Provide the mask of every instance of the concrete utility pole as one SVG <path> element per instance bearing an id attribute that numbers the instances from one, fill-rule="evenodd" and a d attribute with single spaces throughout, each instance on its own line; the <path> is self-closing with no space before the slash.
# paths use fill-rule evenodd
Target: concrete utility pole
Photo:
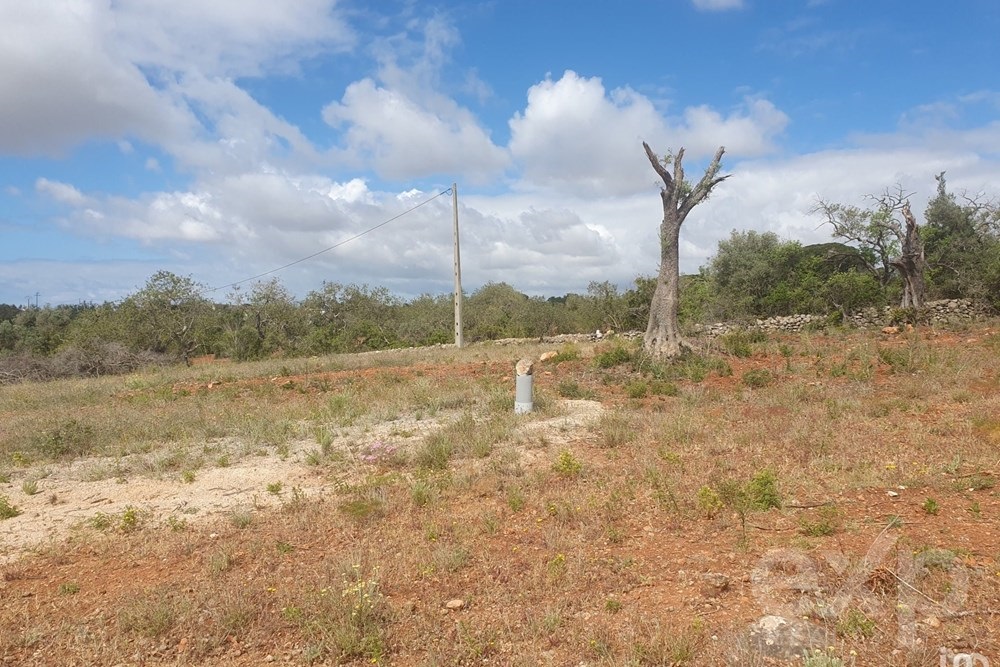
<path id="1" fill-rule="evenodd" d="M 453 218 L 454 248 L 454 279 L 455 283 L 454 292 L 455 344 L 457 348 L 463 348 L 462 299 L 461 272 L 458 212 L 458 205 L 457 184 L 453 183 L 452 190 Z"/>

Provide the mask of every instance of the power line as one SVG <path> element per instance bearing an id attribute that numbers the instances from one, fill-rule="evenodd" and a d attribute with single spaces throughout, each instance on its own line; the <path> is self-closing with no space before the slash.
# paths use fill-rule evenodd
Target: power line
<path id="1" fill-rule="evenodd" d="M 376 225 L 326 248 L 274 269 L 256 275 L 251 277 L 220 286 L 203 290 L 197 294 L 201 295 L 236 286 L 283 270 L 316 257 L 344 245 L 391 223 L 442 196 L 451 194 L 453 189 L 449 188 L 398 214 Z"/>

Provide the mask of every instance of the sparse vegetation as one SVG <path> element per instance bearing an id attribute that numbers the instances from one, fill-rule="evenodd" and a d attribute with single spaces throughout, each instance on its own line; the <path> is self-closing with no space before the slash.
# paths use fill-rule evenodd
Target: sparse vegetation
<path id="1" fill-rule="evenodd" d="M 563 361 L 539 365 L 535 390 L 549 397 L 545 408 L 515 420 L 510 402 L 510 358 L 538 355 L 544 344 L 382 353 L 362 358 L 284 360 L 173 370 L 77 383 L 10 386 L 0 397 L 3 429 L 20 424 L 1 446 L 7 489 L 24 513 L 10 518 L 13 533 L 44 516 L 51 491 L 60 512 L 79 498 L 62 465 L 71 460 L 42 453 L 21 431 L 75 437 L 66 417 L 52 421 L 41 405 L 57 400 L 93 439 L 88 451 L 109 455 L 78 468 L 81 486 L 101 479 L 101 499 L 119 490 L 129 499 L 90 508 L 72 541 L 0 568 L 5 587 L 0 654 L 55 663 L 118 664 L 161 650 L 163 660 L 200 664 L 294 660 L 319 663 L 521 664 L 549 650 L 553 662 L 635 665 L 764 664 L 752 657 L 727 663 L 734 642 L 711 640 L 746 628 L 711 620 L 711 631 L 685 616 L 692 593 L 739 614 L 749 613 L 742 588 L 790 584 L 774 593 L 838 637 L 837 648 L 800 657 L 802 665 L 877 664 L 900 616 L 897 593 L 962 608 L 989 608 L 997 547 L 986 527 L 994 518 L 993 456 L 1000 430 L 991 383 L 1000 362 L 986 343 L 951 347 L 947 335 L 920 338 L 920 385 L 908 386 L 876 350 L 910 344 L 868 333 L 808 332 L 775 340 L 745 333 L 749 357 L 711 344 L 667 364 L 634 355 L 603 369 L 591 361 L 595 353 L 634 348 L 622 339 L 578 344 Z M 148 477 L 178 493 L 195 493 L 215 484 L 178 485 L 188 471 L 200 481 L 231 474 L 233 495 L 185 504 L 134 500 Z M 743 379 L 752 370 L 766 370 L 774 380 L 765 391 L 749 391 Z M 992 627 L 973 615 L 959 621 L 988 642 L 998 637 Z M 663 618 L 649 613 L 651 583 L 658 603 L 678 610 Z M 658 584 L 663 562 L 672 564 L 680 586 Z M 41 480 L 42 496 L 28 494 L 28 480 Z M 933 499 L 940 516 L 931 520 L 924 499 Z M 76 609 L 105 609 L 103 615 L 79 615 Z M 896 539 L 890 553 L 872 547 Z M 52 619 L 33 613 L 42 604 Z M 896 564 L 912 555 L 912 568 Z"/>
<path id="2" fill-rule="evenodd" d="M 21 514 L 21 512 L 16 506 L 12 505 L 7 497 L 3 495 L 0 495 L 0 520 L 13 518 Z"/>

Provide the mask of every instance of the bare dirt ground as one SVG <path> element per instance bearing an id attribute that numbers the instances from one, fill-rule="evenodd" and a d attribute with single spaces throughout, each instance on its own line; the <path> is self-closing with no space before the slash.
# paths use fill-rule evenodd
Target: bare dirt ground
<path id="1" fill-rule="evenodd" d="M 518 422 L 514 435 L 485 458 L 456 461 L 439 473 L 359 459 L 357 442 L 390 441 L 411 450 L 455 418 L 457 411 L 340 428 L 330 448 L 345 455 L 315 465 L 316 442 L 303 440 L 238 457 L 226 466 L 205 466 L 185 480 L 175 472 L 89 480 L 94 469 L 124 462 L 89 460 L 47 465 L 32 496 L 18 490 L 28 470 L 0 487 L 23 512 L 0 523 L 0 665 L 272 664 L 525 665 L 723 665 L 804 664 L 798 640 L 781 640 L 791 651 L 767 653 L 749 632 L 763 617 L 778 616 L 822 634 L 811 646 L 829 647 L 830 660 L 811 665 L 938 665 L 958 651 L 1000 663 L 1000 498 L 994 485 L 1000 458 L 1000 367 L 990 349 L 943 369 L 900 374 L 879 363 L 862 382 L 848 377 L 869 342 L 855 338 L 795 357 L 796 370 L 768 390 L 750 390 L 740 379 L 756 368 L 779 373 L 787 358 L 774 349 L 728 360 L 732 373 L 679 384 L 681 394 L 629 397 L 629 375 L 596 373 L 589 359 L 543 367 L 535 387 L 549 397 L 548 413 Z M 745 479 L 763 463 L 776 468 L 783 483 L 782 508 L 741 515 L 728 506 L 706 513 L 698 491 L 721 474 Z M 368 646 L 357 647 L 335 622 L 355 582 L 378 582 Z M 417 375 L 434 380 L 459 373 L 487 381 L 509 381 L 504 364 L 422 366 Z M 940 357 L 981 344 L 993 331 L 928 335 L 920 344 Z M 561 400 L 554 389 L 569 379 L 594 395 L 592 400 Z M 363 382 L 385 370 L 341 372 Z M 624 420 L 626 435 L 614 433 L 607 417 Z M 566 451 L 582 470 L 559 467 Z M 903 340 L 880 340 L 882 349 L 904 348 Z"/>
<path id="2" fill-rule="evenodd" d="M 196 472 L 188 482 L 175 473 L 128 479 L 124 477 L 86 481 L 89 472 L 100 468 L 131 467 L 128 459 L 86 458 L 67 465 L 51 464 L 23 471 L 23 478 L 37 477 L 40 469 L 45 476 L 38 480 L 38 492 L 18 498 L 21 514 L 0 523 L 0 565 L 15 562 L 23 556 L 55 547 L 103 516 L 119 516 L 128 508 L 137 508 L 145 524 L 169 528 L 172 521 L 206 526 L 235 513 L 279 508 L 291 492 L 313 498 L 333 493 L 336 483 L 344 478 L 331 479 L 329 471 L 306 462 L 309 454 L 317 448 L 314 441 L 303 440 L 292 443 L 283 453 L 265 449 L 225 467 L 210 467 Z M 603 408 L 597 401 L 564 400 L 565 414 L 524 424 L 525 435 L 555 443 L 564 443 L 583 437 Z M 440 428 L 442 421 L 404 418 L 376 424 L 367 424 L 343 430 L 332 445 L 349 457 L 354 457 L 350 444 L 363 436 L 369 440 L 400 439 L 413 442 Z M 538 450 L 526 450 L 523 455 L 528 463 L 542 455 Z M 268 492 L 268 485 L 281 484 L 278 493 Z"/>

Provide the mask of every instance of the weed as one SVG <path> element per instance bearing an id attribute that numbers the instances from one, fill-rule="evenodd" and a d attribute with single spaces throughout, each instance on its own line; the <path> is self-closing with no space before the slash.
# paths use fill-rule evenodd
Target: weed
<path id="1" fill-rule="evenodd" d="M 927 547 L 916 551 L 916 562 L 923 567 L 930 569 L 935 569 L 943 571 L 951 571 L 957 556 L 956 552 L 951 550 L 931 547 Z"/>
<path id="2" fill-rule="evenodd" d="M 126 533 L 132 532 L 140 528 L 145 518 L 145 514 L 135 507 L 128 504 L 123 511 L 119 521 L 119 531 Z"/>
<path id="3" fill-rule="evenodd" d="M 436 486 L 426 478 L 422 477 L 416 479 L 411 483 L 410 488 L 411 499 L 416 507 L 424 507 L 432 503 L 437 498 L 438 490 Z"/>
<path id="4" fill-rule="evenodd" d="M 718 493 L 709 486 L 704 485 L 697 491 L 697 504 L 699 512 L 707 518 L 714 518 L 724 506 L 722 499 Z"/>
<path id="5" fill-rule="evenodd" d="M 454 445 L 447 435 L 439 431 L 426 437 L 421 447 L 415 452 L 414 459 L 417 465 L 423 468 L 434 470 L 443 470 L 447 468 L 454 451 Z"/>
<path id="6" fill-rule="evenodd" d="M 634 380 L 625 385 L 626 394 L 629 398 L 636 399 L 640 399 L 646 397 L 649 392 L 649 384 L 644 380 Z"/>
<path id="7" fill-rule="evenodd" d="M 634 353 L 621 344 L 617 344 L 610 348 L 597 353 L 594 358 L 594 363 L 598 368 L 607 369 L 615 367 L 633 361 Z"/>
<path id="8" fill-rule="evenodd" d="M 674 383 L 664 380 L 654 380 L 649 383 L 649 394 L 656 396 L 680 396 L 680 390 Z"/>
<path id="9" fill-rule="evenodd" d="M 37 480 L 32 478 L 27 479 L 23 480 L 21 487 L 23 493 L 29 496 L 34 495 L 38 493 L 38 484 Z"/>
<path id="10" fill-rule="evenodd" d="M 658 467 L 651 465 L 645 469 L 645 475 L 652 488 L 654 498 L 663 506 L 671 509 L 676 513 L 680 514 L 680 505 L 675 492 L 673 483 L 667 477 Z"/>
<path id="11" fill-rule="evenodd" d="M 975 517 L 978 518 L 981 516 L 981 509 L 980 505 L 978 501 L 973 501 L 969 508 L 966 510 Z"/>
<path id="12" fill-rule="evenodd" d="M 283 484 L 280 480 L 275 482 L 269 483 L 266 486 L 267 492 L 272 495 L 279 496 L 283 489 Z"/>
<path id="13" fill-rule="evenodd" d="M 359 453 L 358 457 L 362 462 L 374 465 L 397 464 L 400 462 L 400 454 L 397 445 L 380 440 L 376 440 L 369 444 Z"/>
<path id="14" fill-rule="evenodd" d="M 487 512 L 482 517 L 482 524 L 485 532 L 490 535 L 494 535 L 498 530 L 500 525 L 500 521 L 497 515 L 492 512 Z"/>
<path id="15" fill-rule="evenodd" d="M 719 337 L 718 341 L 725 352 L 736 357 L 745 358 L 752 356 L 753 350 L 752 343 L 761 342 L 766 339 L 760 331 L 756 330 L 752 331 L 744 330 L 736 330 Z"/>
<path id="16" fill-rule="evenodd" d="M 557 392 L 560 397 L 568 399 L 592 399 L 597 395 L 591 390 L 583 387 L 575 380 L 568 379 L 560 381 L 557 387 Z"/>
<path id="17" fill-rule="evenodd" d="M 177 603 L 166 595 L 161 593 L 153 597 L 141 597 L 126 604 L 118 613 L 118 627 L 124 631 L 152 638 L 161 637 L 177 624 L 180 610 Z"/>
<path id="18" fill-rule="evenodd" d="M 252 512 L 244 508 L 235 508 L 229 513 L 229 518 L 232 525 L 238 529 L 244 529 L 250 526 L 253 520 Z"/>
<path id="19" fill-rule="evenodd" d="M 517 512 L 521 511 L 524 507 L 526 503 L 526 499 L 523 489 L 517 486 L 512 486 L 506 490 L 506 501 L 508 506 L 512 511 Z"/>
<path id="20" fill-rule="evenodd" d="M 169 516 L 167 520 L 167 524 L 170 529 L 174 532 L 181 532 L 187 529 L 188 523 L 186 519 L 173 516 Z"/>
<path id="21" fill-rule="evenodd" d="M 194 471 L 190 470 L 184 470 L 181 474 L 181 478 L 184 483 L 189 484 L 193 483 L 196 479 L 196 475 Z"/>
<path id="22" fill-rule="evenodd" d="M 567 343 L 560 347 L 557 354 L 550 361 L 555 364 L 563 362 L 576 360 L 580 358 L 580 349 L 578 345 L 571 343 Z"/>
<path id="23" fill-rule="evenodd" d="M 44 456 L 54 459 L 73 459 L 91 453 L 95 448 L 97 438 L 92 425 L 82 423 L 74 419 L 69 419 L 55 428 L 41 433 L 40 438 L 33 443 Z"/>
<path id="24" fill-rule="evenodd" d="M 89 519 L 89 524 L 96 530 L 102 531 L 110 529 L 114 524 L 114 518 L 110 515 L 100 512 L 99 512 Z"/>
<path id="25" fill-rule="evenodd" d="M 994 488 L 996 484 L 995 478 L 987 474 L 975 474 L 964 480 L 957 480 L 954 484 L 956 490 L 962 490 L 975 491 L 988 490 Z"/>
<path id="26" fill-rule="evenodd" d="M 73 582 L 67 582 L 60 584 L 58 591 L 60 595 L 66 596 L 69 595 L 74 595 L 80 591 L 80 584 Z"/>
<path id="27" fill-rule="evenodd" d="M 345 515 L 356 522 L 363 523 L 378 519 L 385 515 L 387 502 L 387 492 L 380 482 L 368 484 L 352 491 L 353 497 L 340 503 L 337 508 Z"/>
<path id="28" fill-rule="evenodd" d="M 901 528 L 905 524 L 901 516 L 895 515 L 889 515 L 887 522 L 887 527 L 891 529 Z"/>
<path id="29" fill-rule="evenodd" d="M 842 636 L 849 637 L 869 638 L 873 636 L 877 627 L 875 621 L 871 619 L 859 609 L 850 609 L 837 621 L 836 628 L 838 634 Z"/>
<path id="30" fill-rule="evenodd" d="M 388 626 L 391 619 L 388 604 L 381 592 L 377 578 L 362 576 L 357 569 L 353 578 L 345 578 L 339 594 L 334 588 L 322 588 L 304 605 L 283 608 L 282 613 L 288 620 L 296 620 L 313 645 L 307 647 L 306 656 L 318 659 L 328 656 L 335 658 L 337 662 L 363 659 L 373 664 L 381 664 L 388 651 Z"/>
<path id="31" fill-rule="evenodd" d="M 630 418 L 621 412 L 601 414 L 595 426 L 601 437 L 598 445 L 605 448 L 615 448 L 631 442 L 635 436 L 635 428 Z"/>
<path id="32" fill-rule="evenodd" d="M 638 623 L 627 651 L 631 659 L 626 664 L 647 665 L 668 665 L 680 667 L 687 665 L 702 664 L 696 660 L 698 652 L 705 642 L 705 631 L 701 620 L 696 620 L 689 626 L 681 629 L 665 627 L 654 621 L 646 621 Z"/>
<path id="33" fill-rule="evenodd" d="M 622 610 L 622 605 L 621 601 L 615 598 L 610 597 L 605 600 L 604 609 L 611 614 L 615 614 Z"/>
<path id="34" fill-rule="evenodd" d="M 0 520 L 13 518 L 21 514 L 21 512 L 17 507 L 12 505 L 7 497 L 3 495 L 0 495 Z"/>
<path id="35" fill-rule="evenodd" d="M 841 526 L 841 516 L 835 505 L 828 505 L 819 510 L 819 517 L 814 521 L 805 516 L 800 517 L 799 522 L 800 532 L 806 536 L 815 537 L 830 536 L 837 532 Z"/>
<path id="36" fill-rule="evenodd" d="M 277 540 L 275 547 L 278 554 L 285 555 L 290 554 L 295 551 L 295 546 L 285 541 Z"/>
<path id="37" fill-rule="evenodd" d="M 566 556 L 561 553 L 557 553 L 547 564 L 547 569 L 549 577 L 553 579 L 560 579 L 566 574 L 567 568 L 567 563 Z"/>
<path id="38" fill-rule="evenodd" d="M 752 388 L 762 388 L 774 383 L 774 376 L 768 369 L 751 369 L 743 374 L 741 381 L 746 386 Z"/>
<path id="39" fill-rule="evenodd" d="M 561 451 L 556 461 L 553 465 L 553 470 L 561 476 L 569 478 L 577 477 L 581 473 L 583 465 L 574 455 L 570 450 L 566 449 Z"/>
<path id="40" fill-rule="evenodd" d="M 938 515 L 940 508 L 940 506 L 936 500 L 932 497 L 928 497 L 921 506 L 924 512 L 929 515 Z"/>
<path id="41" fill-rule="evenodd" d="M 212 576 L 218 576 L 233 569 L 235 565 L 235 558 L 230 552 L 224 549 L 219 549 L 209 556 L 208 563 L 209 571 Z"/>
<path id="42" fill-rule="evenodd" d="M 840 658 L 835 656 L 832 652 L 817 649 L 812 651 L 807 651 L 803 656 L 802 667 L 845 667 L 844 661 Z"/>

